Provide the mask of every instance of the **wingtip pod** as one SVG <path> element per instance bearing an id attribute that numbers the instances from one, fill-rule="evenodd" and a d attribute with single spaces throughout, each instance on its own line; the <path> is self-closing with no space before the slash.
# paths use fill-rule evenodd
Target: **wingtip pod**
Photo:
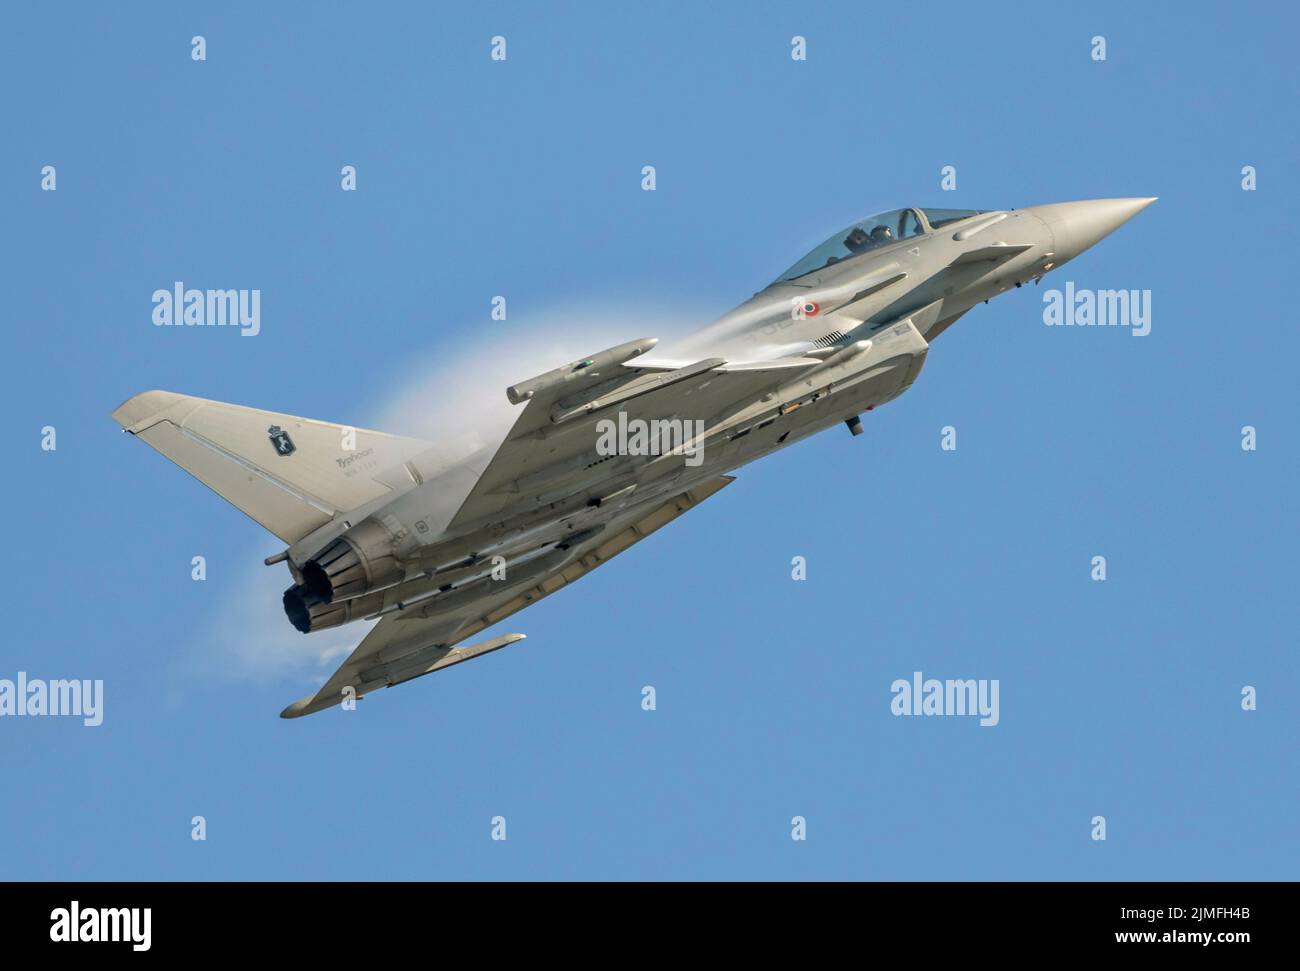
<path id="1" fill-rule="evenodd" d="M 298 700 L 285 707 L 280 714 L 280 718 L 287 719 L 297 718 L 309 713 L 308 708 L 312 699 L 308 697 Z"/>

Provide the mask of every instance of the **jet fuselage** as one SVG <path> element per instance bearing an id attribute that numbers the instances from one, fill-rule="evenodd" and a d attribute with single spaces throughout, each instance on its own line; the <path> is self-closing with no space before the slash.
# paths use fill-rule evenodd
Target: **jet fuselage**
<path id="1" fill-rule="evenodd" d="M 502 446 L 455 460 L 433 453 L 408 461 L 409 487 L 396 498 L 387 496 L 306 536 L 287 551 L 296 586 L 286 593 L 286 609 L 298 628 L 308 630 L 434 601 L 447 610 L 495 580 L 490 567 L 497 563 L 518 584 L 543 574 L 605 531 L 618 529 L 647 508 L 841 421 L 858 434 L 859 416 L 905 392 L 918 375 L 931 342 L 972 306 L 1040 277 L 1075 257 L 1155 200 L 1117 199 L 1047 205 L 1012 211 L 968 212 L 904 209 L 866 220 L 826 241 L 775 282 L 705 328 L 670 347 L 646 339 L 611 349 L 509 389 L 512 397 L 538 413 L 521 419 Z M 668 454 L 602 454 L 595 433 L 602 420 L 627 422 L 630 407 L 644 420 L 679 421 L 691 429 L 691 444 Z M 521 455 L 512 471 L 506 453 Z"/>

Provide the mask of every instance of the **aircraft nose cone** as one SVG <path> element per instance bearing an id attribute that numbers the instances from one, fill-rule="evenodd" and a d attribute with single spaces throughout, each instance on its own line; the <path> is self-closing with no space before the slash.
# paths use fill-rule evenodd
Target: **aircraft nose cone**
<path id="1" fill-rule="evenodd" d="M 1032 207 L 1031 211 L 1049 226 L 1053 235 L 1058 263 L 1075 257 L 1107 236 L 1155 201 L 1156 197 L 1088 200 Z"/>

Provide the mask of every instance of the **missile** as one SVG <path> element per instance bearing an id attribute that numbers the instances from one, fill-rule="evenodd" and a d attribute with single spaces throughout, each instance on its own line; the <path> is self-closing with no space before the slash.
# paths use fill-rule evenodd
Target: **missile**
<path id="1" fill-rule="evenodd" d="M 726 363 L 723 358 L 710 358 L 679 369 L 644 376 L 614 391 L 589 400 L 576 400 L 572 398 L 558 402 L 552 409 L 551 418 L 553 423 L 560 424 L 659 390 L 709 371 Z"/>
<path id="2" fill-rule="evenodd" d="M 602 369 L 618 366 L 652 349 L 658 342 L 658 338 L 645 338 L 621 344 L 547 372 L 506 388 L 507 397 L 512 404 L 520 404 L 545 391 L 551 391 L 575 379 L 598 376 Z"/>
<path id="3" fill-rule="evenodd" d="M 505 562 L 506 578 L 500 581 L 493 579 L 491 564 L 485 566 L 485 572 L 448 589 L 440 588 L 426 591 L 409 599 L 390 604 L 366 619 L 373 619 L 396 613 L 401 621 L 420 619 L 430 616 L 432 611 L 451 611 L 481 596 L 490 585 L 497 584 L 504 588 L 512 588 L 523 582 L 549 572 L 570 558 L 569 547 L 595 534 L 593 530 L 577 534 L 580 539 L 568 538 L 552 548 L 543 548 Z"/>
<path id="4" fill-rule="evenodd" d="M 473 565 L 446 577 L 446 582 L 390 603 L 366 617 L 367 620 L 380 618 L 389 614 L 401 612 L 436 598 L 438 607 L 443 608 L 463 601 L 467 593 L 479 591 L 486 581 L 493 578 L 500 565 L 504 568 L 507 582 L 521 580 L 535 575 L 535 568 L 531 566 L 525 571 L 525 565 L 559 551 L 565 551 L 604 530 L 602 524 L 560 538 L 554 543 L 549 543 L 509 558 L 502 558 L 505 562 L 499 565 L 484 557 Z M 427 577 L 441 579 L 437 574 L 426 574 Z"/>

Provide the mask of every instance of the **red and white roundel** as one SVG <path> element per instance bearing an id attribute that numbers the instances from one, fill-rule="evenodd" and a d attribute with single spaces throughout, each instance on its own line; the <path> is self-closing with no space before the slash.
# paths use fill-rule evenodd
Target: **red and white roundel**
<path id="1" fill-rule="evenodd" d="M 815 317 L 820 311 L 820 307 L 818 303 L 811 301 L 809 301 L 804 303 L 802 307 L 803 315 L 806 317 Z"/>

